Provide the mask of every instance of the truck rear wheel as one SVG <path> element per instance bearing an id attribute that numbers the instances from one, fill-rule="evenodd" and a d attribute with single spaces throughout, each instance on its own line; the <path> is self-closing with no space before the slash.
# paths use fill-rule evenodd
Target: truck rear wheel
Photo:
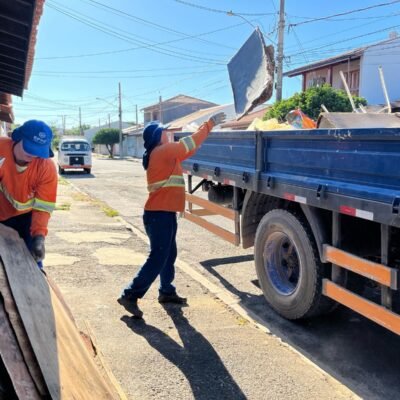
<path id="1" fill-rule="evenodd" d="M 59 174 L 62 175 L 65 173 L 65 170 L 59 166 L 58 169 Z"/>
<path id="2" fill-rule="evenodd" d="M 255 243 L 255 262 L 258 278 L 265 297 L 272 308 L 285 318 L 293 320 L 315 316 L 330 311 L 335 303 L 322 295 L 323 266 L 319 258 L 316 244 L 309 225 L 302 215 L 295 215 L 285 210 L 277 209 L 269 212 L 262 218 L 257 229 Z"/>

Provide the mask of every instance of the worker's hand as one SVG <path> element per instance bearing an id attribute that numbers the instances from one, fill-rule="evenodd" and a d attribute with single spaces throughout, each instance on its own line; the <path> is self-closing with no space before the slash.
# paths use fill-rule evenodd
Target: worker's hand
<path id="1" fill-rule="evenodd" d="M 214 126 L 221 124 L 226 120 L 226 114 L 224 112 L 220 112 L 210 117 L 211 118 L 208 120 L 212 122 Z"/>
<path id="2" fill-rule="evenodd" d="M 45 255 L 45 244 L 44 246 L 45 239 L 43 235 L 37 235 L 32 238 L 31 249 L 31 251 L 32 255 L 36 262 L 42 261 L 44 259 Z"/>

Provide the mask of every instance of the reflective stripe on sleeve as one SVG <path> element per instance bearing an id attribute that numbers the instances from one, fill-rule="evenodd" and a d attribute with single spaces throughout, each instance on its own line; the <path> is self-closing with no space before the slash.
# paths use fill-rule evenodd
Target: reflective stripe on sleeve
<path id="1" fill-rule="evenodd" d="M 185 187 L 185 182 L 183 176 L 179 175 L 172 175 L 166 180 L 164 180 L 156 182 L 151 184 L 147 187 L 149 192 L 151 193 L 161 188 L 172 187 Z"/>
<path id="2" fill-rule="evenodd" d="M 37 198 L 33 198 L 24 203 L 19 201 L 15 200 L 7 190 L 0 184 L 0 190 L 6 198 L 15 209 L 19 211 L 29 211 L 33 209 L 40 211 L 44 211 L 50 213 L 55 209 L 55 203 L 42 200 Z"/>
<path id="3" fill-rule="evenodd" d="M 192 137 L 190 136 L 187 137 L 183 137 L 185 138 L 180 139 L 180 141 L 185 147 L 188 153 L 196 148 L 196 144 Z"/>
<path id="4" fill-rule="evenodd" d="M 37 198 L 34 200 L 33 209 L 35 210 L 42 211 L 50 213 L 55 210 L 55 203 L 51 202 L 48 202 Z"/>

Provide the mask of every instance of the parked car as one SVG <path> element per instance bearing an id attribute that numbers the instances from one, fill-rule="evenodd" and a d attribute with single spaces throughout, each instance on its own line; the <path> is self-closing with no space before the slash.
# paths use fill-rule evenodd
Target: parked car
<path id="1" fill-rule="evenodd" d="M 58 168 L 59 174 L 64 174 L 66 169 L 83 169 L 87 174 L 91 174 L 92 162 L 92 150 L 90 144 L 86 139 L 79 137 L 66 137 L 61 139 L 58 148 Z"/>

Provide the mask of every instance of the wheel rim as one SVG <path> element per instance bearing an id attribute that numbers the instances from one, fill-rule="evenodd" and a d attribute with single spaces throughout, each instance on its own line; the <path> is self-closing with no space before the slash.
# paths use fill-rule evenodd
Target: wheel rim
<path id="1" fill-rule="evenodd" d="M 300 279 L 300 266 L 298 254 L 295 244 L 292 241 L 284 232 L 274 232 L 267 238 L 264 249 L 263 255 L 264 263 L 264 267 L 274 288 L 282 295 L 288 296 L 295 292 L 299 284 Z"/>

